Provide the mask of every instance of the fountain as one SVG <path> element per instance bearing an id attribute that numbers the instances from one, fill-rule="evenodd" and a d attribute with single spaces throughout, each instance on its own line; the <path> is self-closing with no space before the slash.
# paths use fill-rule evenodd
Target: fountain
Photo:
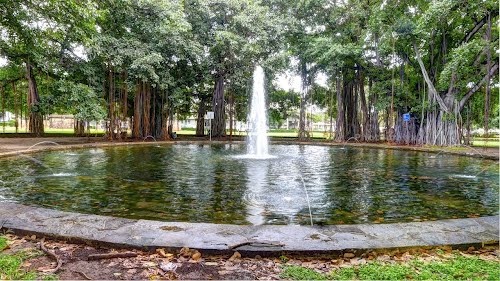
<path id="1" fill-rule="evenodd" d="M 267 159 L 271 157 L 268 152 L 267 123 L 267 119 L 264 84 L 264 72 L 261 66 L 256 66 L 253 77 L 253 83 L 251 105 L 248 117 L 248 125 L 247 148 L 247 156 L 251 158 L 263 159 Z"/>

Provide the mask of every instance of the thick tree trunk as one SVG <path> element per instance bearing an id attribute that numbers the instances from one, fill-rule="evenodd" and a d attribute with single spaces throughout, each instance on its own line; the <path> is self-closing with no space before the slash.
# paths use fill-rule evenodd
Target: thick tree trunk
<path id="1" fill-rule="evenodd" d="M 12 82 L 12 86 L 13 92 L 15 99 L 15 130 L 16 134 L 18 133 L 19 125 L 20 109 L 22 102 L 19 101 L 19 96 L 18 98 L 16 87 L 16 83 L 14 82 Z M 22 109 L 21 111 L 21 123 L 22 121 Z"/>
<path id="2" fill-rule="evenodd" d="M 142 137 L 142 130 L 141 126 L 142 122 L 142 113 L 141 115 L 143 105 L 142 102 L 142 91 L 141 91 L 143 83 L 138 81 L 136 85 L 136 88 L 134 102 L 134 108 L 133 125 L 133 129 L 132 134 L 133 138 L 138 139 Z"/>
<path id="3" fill-rule="evenodd" d="M 197 136 L 204 136 L 205 134 L 204 130 L 205 128 L 205 121 L 204 117 L 206 112 L 206 101 L 207 103 L 206 97 L 202 95 L 200 99 L 200 100 L 197 113 L 196 135 Z"/>
<path id="4" fill-rule="evenodd" d="M 142 137 L 144 138 L 150 136 L 151 136 L 150 116 L 151 106 L 150 108 L 151 94 L 151 88 L 149 84 L 150 83 L 143 83 L 143 87 L 142 89 L 143 93 L 142 95 L 143 99 L 142 116 Z"/>
<path id="5" fill-rule="evenodd" d="M 299 141 L 303 141 L 307 139 L 308 138 L 308 134 L 306 130 L 306 124 L 305 112 L 306 102 L 305 97 L 301 96 L 300 103 L 299 123 L 299 127 L 298 138 Z"/>
<path id="6" fill-rule="evenodd" d="M 299 141 L 303 141 L 309 138 L 308 132 L 306 130 L 306 109 L 309 87 L 308 74 L 307 67 L 306 63 L 302 63 L 301 66 L 301 73 L 302 87 L 300 99 L 300 103 L 299 124 L 298 139 Z"/>
<path id="7" fill-rule="evenodd" d="M 335 141 L 339 142 L 343 142 L 345 139 L 345 121 L 344 100 L 342 88 L 342 82 L 339 76 L 337 74 L 336 81 L 336 87 L 337 105 L 337 109 L 336 130 Z"/>
<path id="8" fill-rule="evenodd" d="M 0 89 L 1 100 L 1 104 L 2 122 L 3 133 L 5 133 L 6 119 L 5 102 L 5 91 L 3 86 L 1 86 Z"/>
<path id="9" fill-rule="evenodd" d="M 234 120 L 234 95 L 231 93 L 229 97 L 229 122 L 230 122 L 229 127 L 229 131 L 230 133 L 229 138 L 230 142 L 232 140 Z"/>
<path id="10" fill-rule="evenodd" d="M 491 52 L 490 48 L 491 38 L 491 30 L 492 26 L 491 21 L 491 13 L 492 12 L 488 13 L 488 24 L 485 37 L 486 37 L 486 41 L 488 44 L 486 49 L 487 61 L 486 69 L 487 73 L 486 78 L 485 97 L 484 120 L 484 125 L 485 135 L 487 136 L 489 132 L 489 126 L 490 104 L 490 81 L 491 59 Z"/>
<path id="11" fill-rule="evenodd" d="M 29 119 L 29 132 L 33 134 L 38 137 L 43 135 L 44 130 L 43 119 L 39 106 L 40 100 L 38 92 L 37 85 L 33 72 L 33 68 L 29 61 L 26 64 L 26 77 L 28 81 L 28 97 Z"/>
<path id="12" fill-rule="evenodd" d="M 364 77 L 363 70 L 359 69 L 357 73 L 357 82 L 360 101 L 361 107 L 361 115 L 362 113 L 361 120 L 362 125 L 361 132 L 361 136 L 360 140 L 363 141 L 371 141 L 372 137 L 370 134 L 369 124 L 370 122 L 370 114 L 368 110 L 364 88 Z"/>
<path id="13" fill-rule="evenodd" d="M 212 120 L 212 127 L 211 129 L 213 137 L 222 137 L 226 135 L 225 128 L 226 127 L 225 120 L 226 116 L 225 115 L 224 87 L 224 83 L 225 77 L 221 73 L 216 79 L 215 83 L 213 99 L 212 100 L 212 109 L 214 113 L 214 120 Z"/>
<path id="14" fill-rule="evenodd" d="M 75 120 L 74 123 L 74 132 L 75 136 L 80 137 L 84 136 L 85 134 L 85 121 L 83 120 Z"/>
<path id="15" fill-rule="evenodd" d="M 345 100 L 345 105 L 346 119 L 345 136 L 346 140 L 353 139 L 358 140 L 360 137 L 360 130 L 357 107 L 358 105 L 357 89 L 355 86 L 353 81 L 345 81 L 346 79 L 344 77 L 344 86 L 343 88 Z"/>
<path id="16" fill-rule="evenodd" d="M 112 140 L 116 139 L 115 128 L 116 123 L 115 114 L 116 114 L 115 109 L 115 91 L 114 74 L 112 66 L 108 71 L 108 81 L 109 85 L 108 90 L 108 115 L 109 119 L 108 134 L 108 140 Z"/>
<path id="17" fill-rule="evenodd" d="M 121 77 L 122 75 L 122 92 L 121 99 L 122 97 L 121 103 L 122 109 L 120 118 L 122 123 L 119 129 L 120 135 L 120 139 L 126 139 L 127 137 L 127 130 L 128 126 L 125 126 L 129 123 L 127 123 L 128 111 L 128 93 L 127 76 L 127 72 L 123 71 Z"/>

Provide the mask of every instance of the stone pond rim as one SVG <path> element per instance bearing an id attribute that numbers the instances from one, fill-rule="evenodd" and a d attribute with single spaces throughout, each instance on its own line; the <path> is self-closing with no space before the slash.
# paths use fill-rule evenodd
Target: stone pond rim
<path id="1" fill-rule="evenodd" d="M 205 253 L 229 253 L 237 250 L 245 255 L 263 255 L 333 253 L 352 252 L 357 253 L 380 249 L 446 246 L 459 247 L 480 246 L 492 244 L 499 245 L 499 216 L 418 222 L 383 224 L 334 225 L 324 226 L 266 225 L 256 226 L 201 223 L 169 222 L 130 219 L 68 212 L 4 202 L 0 206 L 0 228 L 9 229 L 19 234 L 33 234 L 76 242 L 90 243 L 106 246 L 148 249 L 161 248 L 175 250 L 185 247 L 197 249 Z M 47 150 L 63 150 L 81 148 L 150 144 L 152 143 L 92 143 L 39 148 L 28 151 L 19 151 L 0 153 L 0 157 L 14 156 L 23 153 L 32 153 Z M 163 144 L 196 143 L 201 142 L 157 142 Z M 405 148 L 426 152 L 436 152 L 431 149 Z M 368 145 L 354 145 L 362 147 L 381 147 Z M 498 160 L 498 156 L 482 158 Z M 304 143 L 317 145 L 317 143 Z"/>
<path id="2" fill-rule="evenodd" d="M 0 228 L 22 235 L 28 234 L 104 246 L 134 248 L 149 250 L 163 248 L 172 251 L 185 247 L 196 249 L 205 254 L 228 254 L 236 250 L 246 256 L 276 256 L 284 254 L 340 254 L 348 251 L 357 254 L 375 250 L 402 249 L 420 247 L 450 246 L 454 248 L 480 247 L 485 245 L 498 244 L 499 230 L 499 216 L 419 222 L 384 224 L 333 225 L 325 226 L 267 225 L 249 226 L 203 223 L 166 222 L 143 220 L 136 220 L 106 216 L 82 214 L 29 206 L 13 203 L 1 203 L 0 208 Z"/>

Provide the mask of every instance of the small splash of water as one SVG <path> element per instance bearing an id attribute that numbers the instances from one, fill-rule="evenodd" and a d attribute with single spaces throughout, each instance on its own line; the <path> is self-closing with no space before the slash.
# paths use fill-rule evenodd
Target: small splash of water
<path id="1" fill-rule="evenodd" d="M 472 179 L 477 179 L 477 176 L 476 175 L 472 175 L 458 174 L 454 174 L 456 175 L 452 175 L 449 177 L 456 178 Z"/>
<path id="2" fill-rule="evenodd" d="M 37 175 L 34 177 L 39 178 L 44 178 L 61 177 L 72 177 L 78 175 L 75 173 L 66 173 L 63 172 L 59 173 L 55 173 L 43 175 Z"/>
<path id="3" fill-rule="evenodd" d="M 40 145 L 41 144 L 53 144 L 59 146 L 59 144 L 53 141 L 43 141 L 39 142 L 31 146 L 24 151 L 27 151 L 31 149 L 36 146 Z"/>
<path id="4" fill-rule="evenodd" d="M 267 154 L 263 155 L 250 154 L 247 154 L 243 155 L 238 155 L 232 156 L 232 158 L 237 159 L 243 159 L 260 160 L 265 160 L 274 159 L 278 157 L 276 156 Z"/>
<path id="5" fill-rule="evenodd" d="M 147 140 L 149 138 L 150 138 L 155 142 L 157 142 L 156 138 L 154 136 L 150 135 L 147 136 L 143 138 L 143 142 Z"/>
<path id="6" fill-rule="evenodd" d="M 67 173 L 61 172 L 63 173 L 56 173 L 49 176 L 56 177 L 69 177 L 77 175 L 74 173 Z"/>

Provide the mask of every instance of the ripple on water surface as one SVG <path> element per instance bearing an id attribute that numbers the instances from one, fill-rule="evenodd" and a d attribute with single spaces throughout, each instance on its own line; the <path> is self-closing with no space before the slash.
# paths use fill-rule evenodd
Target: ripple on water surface
<path id="1" fill-rule="evenodd" d="M 498 163 L 493 161 L 448 155 L 431 158 L 430 154 L 420 152 L 347 147 L 284 145 L 270 145 L 270 157 L 263 159 L 246 158 L 244 145 L 235 144 L 163 145 L 154 144 L 149 146 L 110 147 L 84 150 L 43 152 L 24 157 L 0 158 L 0 200 L 78 212 L 157 220 L 247 224 L 310 224 L 309 207 L 315 224 L 382 223 L 416 221 L 482 216 L 498 214 Z"/>

